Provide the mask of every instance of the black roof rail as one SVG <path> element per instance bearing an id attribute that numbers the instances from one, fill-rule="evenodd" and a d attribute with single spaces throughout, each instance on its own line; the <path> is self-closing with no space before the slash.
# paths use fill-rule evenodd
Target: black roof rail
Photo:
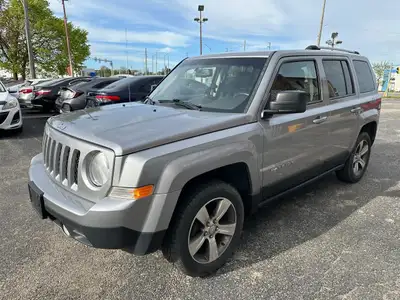
<path id="1" fill-rule="evenodd" d="M 324 50 L 339 51 L 348 53 L 357 54 L 359 55 L 360 53 L 358 51 L 354 51 L 345 49 L 338 48 L 326 47 L 320 47 L 315 45 L 311 45 L 307 47 L 306 50 Z"/>

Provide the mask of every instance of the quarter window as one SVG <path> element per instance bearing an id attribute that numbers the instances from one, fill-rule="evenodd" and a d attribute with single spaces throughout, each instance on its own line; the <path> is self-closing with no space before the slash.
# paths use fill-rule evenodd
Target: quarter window
<path id="1" fill-rule="evenodd" d="M 282 91 L 294 90 L 298 90 L 306 92 L 308 94 L 309 98 L 308 102 L 313 102 L 320 101 L 320 93 L 317 74 L 316 65 L 314 61 L 296 61 L 294 62 L 287 62 L 282 64 L 272 86 L 270 94 L 270 101 L 275 101 L 278 93 Z"/>
<path id="2" fill-rule="evenodd" d="M 354 93 L 354 89 L 350 74 L 348 63 L 344 60 L 324 60 L 323 65 L 328 83 L 329 95 L 330 98 L 344 97 L 350 95 Z"/>
<path id="3" fill-rule="evenodd" d="M 355 62 L 354 60 L 354 65 L 360 89 L 360 93 L 365 93 L 374 91 L 376 88 L 374 79 L 370 68 L 368 63 L 364 61 L 362 61 L 356 60 Z"/>

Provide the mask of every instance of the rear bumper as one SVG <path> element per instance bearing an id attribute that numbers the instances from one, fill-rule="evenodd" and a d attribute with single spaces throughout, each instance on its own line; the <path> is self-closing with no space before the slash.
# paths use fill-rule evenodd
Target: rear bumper
<path id="1" fill-rule="evenodd" d="M 57 111 L 62 112 L 68 112 L 83 109 L 86 107 L 86 99 L 84 95 L 80 97 L 72 99 L 67 99 L 63 100 L 59 98 L 60 99 L 57 99 L 55 104 L 56 106 Z"/>

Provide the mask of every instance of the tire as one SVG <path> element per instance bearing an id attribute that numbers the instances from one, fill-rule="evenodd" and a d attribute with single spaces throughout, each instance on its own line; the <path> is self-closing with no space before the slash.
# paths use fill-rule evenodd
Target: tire
<path id="1" fill-rule="evenodd" d="M 336 172 L 338 179 L 344 182 L 351 183 L 355 183 L 359 182 L 364 175 L 368 166 L 370 158 L 371 150 L 372 143 L 369 134 L 365 132 L 361 132 L 358 138 L 354 148 L 345 164 L 344 168 Z M 364 166 L 360 171 L 361 163 L 358 163 L 359 172 L 356 172 L 355 167 L 355 160 L 359 160 L 357 159 L 361 158 L 364 163 Z M 367 144 L 368 148 L 366 153 L 360 157 L 359 153 L 361 143 L 363 143 L 362 150 Z"/>
<path id="2" fill-rule="evenodd" d="M 236 189 L 225 182 L 214 180 L 195 187 L 183 195 L 178 206 L 166 235 L 162 248 L 163 256 L 184 273 L 192 277 L 203 277 L 214 273 L 225 264 L 227 260 L 231 257 L 239 242 L 243 226 L 244 214 L 244 206 L 240 195 Z M 228 207 L 229 203 L 229 207 L 224 214 L 219 214 L 222 218 L 214 223 L 209 227 L 203 225 L 205 217 L 201 223 L 197 217 L 206 209 L 209 213 L 209 216 L 212 220 L 217 214 L 217 207 Z M 201 247 L 194 247 L 191 255 L 189 248 L 189 243 L 195 241 L 203 240 L 203 243 L 192 243 L 192 245 L 201 245 Z M 214 252 L 216 258 L 212 258 L 210 249 L 218 249 Z M 225 235 L 221 230 L 229 231 L 229 235 Z M 211 244 L 218 247 L 210 247 Z M 236 222 L 236 226 L 232 225 Z"/>
<path id="3" fill-rule="evenodd" d="M 44 113 L 49 113 L 55 108 L 51 105 L 43 105 L 41 109 L 41 112 Z"/>

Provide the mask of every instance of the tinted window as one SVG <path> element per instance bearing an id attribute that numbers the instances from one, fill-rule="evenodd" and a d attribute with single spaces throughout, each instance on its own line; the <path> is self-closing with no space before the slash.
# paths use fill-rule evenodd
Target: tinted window
<path id="1" fill-rule="evenodd" d="M 86 83 L 91 81 L 93 79 L 78 79 L 76 80 L 71 80 L 69 83 L 69 85 L 75 85 L 81 83 Z"/>
<path id="2" fill-rule="evenodd" d="M 314 102 L 320 100 L 320 94 L 315 61 L 297 61 L 295 62 L 287 62 L 282 64 L 275 79 L 271 89 L 270 96 L 270 101 L 274 101 L 278 93 L 282 91 L 294 90 L 298 90 L 305 91 L 309 96 L 309 102 Z"/>
<path id="3" fill-rule="evenodd" d="M 328 82 L 329 98 L 344 97 L 348 95 L 353 94 L 353 87 L 347 62 L 343 60 L 324 60 L 323 64 L 326 76 Z"/>
<path id="4" fill-rule="evenodd" d="M 147 80 L 142 81 L 138 89 L 138 92 L 141 93 L 150 93 L 151 87 L 154 83 L 155 84 L 159 83 L 160 80 L 152 78 Z"/>
<path id="5" fill-rule="evenodd" d="M 119 80 L 103 88 L 102 90 L 121 90 L 128 89 L 129 85 L 139 80 L 136 78 L 128 77 Z"/>
<path id="6" fill-rule="evenodd" d="M 52 80 L 40 83 L 35 86 L 37 87 L 50 86 L 59 82 L 63 81 L 65 79 L 55 79 L 53 80 Z"/>
<path id="7" fill-rule="evenodd" d="M 112 83 L 116 81 L 114 80 L 106 80 L 102 81 L 97 83 L 98 84 L 93 85 L 93 88 L 99 89 L 103 88 Z"/>
<path id="8" fill-rule="evenodd" d="M 344 71 L 346 81 L 347 91 L 350 95 L 351 94 L 355 93 L 354 84 L 352 77 L 350 73 L 350 69 L 349 65 L 347 61 L 342 61 L 342 67 Z"/>
<path id="9" fill-rule="evenodd" d="M 368 63 L 364 61 L 354 61 L 354 65 L 357 77 L 358 83 L 360 88 L 360 92 L 363 93 L 374 91 L 376 88 L 374 78 Z"/>
<path id="10" fill-rule="evenodd" d="M 2 83 L 0 81 L 0 92 L 5 92 L 6 90 Z"/>

